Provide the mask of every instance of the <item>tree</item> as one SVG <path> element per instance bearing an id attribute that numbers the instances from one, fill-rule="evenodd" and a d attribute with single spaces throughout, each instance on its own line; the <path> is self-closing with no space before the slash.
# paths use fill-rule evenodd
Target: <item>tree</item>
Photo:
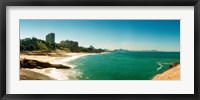
<path id="1" fill-rule="evenodd" d="M 91 44 L 89 48 L 93 50 L 95 49 Z"/>
<path id="2" fill-rule="evenodd" d="M 39 48 L 39 50 L 48 50 L 47 46 L 41 41 L 37 41 L 37 44 Z"/>

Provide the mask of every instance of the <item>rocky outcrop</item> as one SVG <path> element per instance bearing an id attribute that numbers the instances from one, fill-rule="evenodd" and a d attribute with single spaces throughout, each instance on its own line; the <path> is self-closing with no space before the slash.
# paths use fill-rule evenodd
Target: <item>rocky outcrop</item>
<path id="1" fill-rule="evenodd" d="M 169 68 L 170 69 L 179 65 L 180 65 L 180 62 L 176 62 L 176 63 L 170 65 Z"/>
<path id="2" fill-rule="evenodd" d="M 47 62 L 42 62 L 35 60 L 24 59 L 20 59 L 20 68 L 35 68 L 39 69 L 46 68 L 50 68 L 65 69 L 69 69 L 70 67 L 69 66 L 65 66 L 60 64 L 51 64 Z"/>

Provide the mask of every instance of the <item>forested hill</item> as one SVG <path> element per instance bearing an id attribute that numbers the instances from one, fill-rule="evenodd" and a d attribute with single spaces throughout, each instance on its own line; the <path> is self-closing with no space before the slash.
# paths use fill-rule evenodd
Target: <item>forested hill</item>
<path id="1" fill-rule="evenodd" d="M 101 49 L 96 49 L 92 46 L 88 47 L 89 48 L 84 47 L 80 47 L 78 46 L 78 42 L 71 41 L 67 40 L 62 41 L 59 43 L 50 43 L 40 39 L 38 39 L 34 37 L 30 38 L 20 39 L 20 51 L 54 51 L 55 49 L 59 49 L 64 50 L 68 52 L 89 52 L 98 53 L 107 51 L 109 50 Z"/>

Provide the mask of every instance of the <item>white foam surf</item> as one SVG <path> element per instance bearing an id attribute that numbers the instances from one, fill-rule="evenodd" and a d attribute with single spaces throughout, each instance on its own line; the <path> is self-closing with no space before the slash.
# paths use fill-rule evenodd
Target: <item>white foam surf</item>
<path id="1" fill-rule="evenodd" d="M 160 66 L 157 68 L 157 71 L 161 69 L 163 66 L 160 62 L 158 62 L 156 63 Z"/>
<path id="2" fill-rule="evenodd" d="M 85 56 L 92 55 L 94 54 L 75 54 L 77 55 L 71 54 L 67 54 L 70 56 L 63 59 L 57 59 L 50 62 L 50 63 L 55 64 L 60 64 L 68 66 L 72 68 L 76 67 L 74 66 L 76 65 L 72 65 L 67 62 L 72 61 Z"/>
<path id="3" fill-rule="evenodd" d="M 157 71 L 163 68 L 164 65 L 170 65 L 174 63 L 166 63 L 156 62 L 159 67 L 158 66 Z"/>
<path id="4" fill-rule="evenodd" d="M 49 68 L 46 68 L 42 69 L 27 69 L 29 70 L 43 74 L 49 76 L 58 80 L 70 80 L 71 79 L 76 80 L 79 75 L 80 77 L 81 73 L 80 72 L 73 69 L 61 69 Z"/>

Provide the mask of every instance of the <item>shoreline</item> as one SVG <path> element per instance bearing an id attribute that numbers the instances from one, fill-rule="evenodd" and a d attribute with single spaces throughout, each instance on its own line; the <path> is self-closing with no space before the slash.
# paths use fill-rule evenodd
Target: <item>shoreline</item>
<path id="1" fill-rule="evenodd" d="M 54 64 L 61 64 L 66 65 L 72 68 L 75 68 L 73 66 L 68 64 L 67 62 L 78 59 L 79 58 L 90 55 L 93 55 L 97 53 L 67 53 L 64 55 L 68 56 L 66 57 L 55 59 L 49 62 L 49 63 Z"/>
<path id="2" fill-rule="evenodd" d="M 42 62 L 46 62 L 52 64 L 61 64 L 65 65 L 67 64 L 64 64 L 68 62 L 79 58 L 85 56 L 97 54 L 98 53 L 66 53 L 61 56 L 57 56 L 55 57 L 56 56 L 42 55 L 34 55 L 20 54 L 20 59 L 25 59 L 36 60 Z"/>
<path id="3" fill-rule="evenodd" d="M 66 53 L 60 56 L 56 56 L 42 55 L 36 55 L 20 54 L 20 80 L 68 80 L 70 76 L 70 72 L 71 74 L 73 73 L 75 78 L 76 74 L 75 71 L 73 71 L 74 66 L 67 63 L 68 62 L 82 57 L 85 56 L 97 54 L 98 53 Z M 66 71 L 65 76 L 64 76 L 56 71 L 60 70 L 56 67 L 52 68 L 49 66 L 41 67 L 37 67 L 40 66 L 42 64 L 47 64 L 51 65 L 58 66 L 62 69 Z M 24 60 L 28 60 L 28 61 L 29 66 L 32 62 L 34 65 L 36 61 L 36 67 L 30 68 L 32 67 L 27 68 L 25 67 L 21 67 L 21 59 L 23 63 Z M 59 66 L 66 66 L 68 68 L 61 67 Z"/>

